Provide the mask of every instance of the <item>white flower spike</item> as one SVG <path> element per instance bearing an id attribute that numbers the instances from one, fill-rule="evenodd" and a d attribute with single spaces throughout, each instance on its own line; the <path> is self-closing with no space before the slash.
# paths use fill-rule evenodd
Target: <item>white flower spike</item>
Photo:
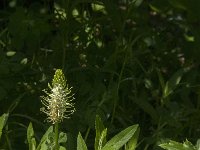
<path id="1" fill-rule="evenodd" d="M 47 120 L 53 124 L 62 122 L 64 118 L 70 118 L 70 117 L 75 111 L 74 103 L 73 102 L 74 98 L 73 95 L 75 94 L 71 94 L 71 91 L 72 87 L 69 88 L 67 84 L 66 85 L 66 80 L 64 75 L 61 69 L 57 69 L 55 73 L 54 77 L 52 81 L 52 85 L 48 84 L 48 86 L 50 90 L 50 92 L 47 92 L 47 90 L 43 90 L 47 96 L 41 96 L 42 100 L 41 99 L 42 104 L 46 107 L 42 107 L 41 110 L 43 112 L 47 115 Z"/>

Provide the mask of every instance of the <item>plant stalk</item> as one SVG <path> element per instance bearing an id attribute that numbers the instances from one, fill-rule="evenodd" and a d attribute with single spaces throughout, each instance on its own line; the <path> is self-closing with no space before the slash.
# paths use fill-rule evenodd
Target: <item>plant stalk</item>
<path id="1" fill-rule="evenodd" d="M 59 142 L 58 144 L 59 136 L 59 124 L 57 121 L 54 126 L 55 138 L 55 150 L 59 150 Z"/>

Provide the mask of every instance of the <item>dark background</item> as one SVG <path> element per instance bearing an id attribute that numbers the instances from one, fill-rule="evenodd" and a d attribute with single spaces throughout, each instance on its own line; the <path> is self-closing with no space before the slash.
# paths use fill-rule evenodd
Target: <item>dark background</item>
<path id="1" fill-rule="evenodd" d="M 0 114 L 9 113 L 6 130 L 1 139 L 0 148 L 8 149 L 8 139 L 13 150 L 27 149 L 26 132 L 29 122 L 33 123 L 37 140 L 43 135 L 50 124 L 44 121 L 46 116 L 40 112 L 41 102 L 40 96 L 44 94 L 42 91 L 52 79 L 56 68 L 61 68 L 66 75 L 69 85 L 73 87 L 73 93 L 75 93 L 76 112 L 71 119 L 65 119 L 61 126 L 62 131 L 67 133 L 68 137 L 67 145 L 71 150 L 76 149 L 76 138 L 79 130 L 85 139 L 89 149 L 93 149 L 95 133 L 94 128 L 94 121 L 96 114 L 100 115 L 108 131 L 110 137 L 130 125 L 139 123 L 141 129 L 139 140 L 138 150 L 161 149 L 157 146 L 160 142 L 170 139 L 182 142 L 187 138 L 195 144 L 200 134 L 200 54 L 200 0 L 104 0 L 100 1 L 90 0 L 0 0 L 0 6 Z"/>

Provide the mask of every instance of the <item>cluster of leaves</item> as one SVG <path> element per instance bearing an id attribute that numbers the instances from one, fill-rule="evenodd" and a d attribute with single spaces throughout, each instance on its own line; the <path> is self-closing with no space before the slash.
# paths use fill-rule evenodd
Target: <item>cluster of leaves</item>
<path id="1" fill-rule="evenodd" d="M 27 149 L 25 142 L 26 133 L 30 120 L 35 128 L 36 142 L 40 139 L 48 127 L 48 123 L 43 122 L 45 116 L 40 113 L 41 102 L 39 98 L 42 90 L 52 78 L 55 68 L 62 68 L 70 85 L 74 87 L 73 91 L 76 95 L 76 112 L 71 119 L 63 122 L 62 130 L 68 133 L 67 145 L 71 150 L 76 149 L 78 131 L 84 134 L 84 138 L 89 148 L 93 147 L 95 136 L 91 131 L 95 130 L 94 124 L 96 114 L 100 115 L 104 123 L 109 129 L 108 137 L 113 135 L 130 125 L 138 123 L 141 129 L 138 149 L 161 149 L 158 145 L 162 142 L 166 142 L 169 138 L 179 141 L 184 141 L 186 137 L 193 143 L 199 138 L 200 132 L 200 107 L 199 84 L 200 80 L 199 63 L 200 31 L 199 27 L 200 15 L 200 0 L 168 0 L 164 1 L 156 0 L 69 0 L 12 0 L 8 1 L 2 0 L 0 4 L 0 108 L 0 114 L 7 113 L 9 117 L 0 143 L 0 148 L 9 149 Z"/>
<path id="2" fill-rule="evenodd" d="M 190 142 L 186 140 L 185 142 L 181 143 L 173 141 L 169 141 L 168 143 L 164 143 L 160 145 L 163 149 L 170 150 L 199 150 L 200 146 L 199 148 L 200 144 L 199 146 L 199 139 L 197 142 L 196 146 L 195 146 Z"/>
<path id="3" fill-rule="evenodd" d="M 99 116 L 96 116 L 95 124 L 96 134 L 94 148 L 96 150 L 118 150 L 123 147 L 127 150 L 135 150 L 137 143 L 139 133 L 139 129 L 138 125 L 133 125 L 125 129 L 116 135 L 111 139 L 107 142 L 106 138 L 107 134 L 107 128 L 105 128 Z M 29 149 L 30 150 L 52 150 L 54 146 L 54 137 L 53 126 L 50 126 L 42 137 L 38 145 L 37 146 L 36 140 L 34 136 L 34 130 L 32 124 L 33 123 L 30 123 L 27 129 L 27 141 Z M 81 133 L 79 133 L 77 139 L 77 150 L 87 150 L 87 147 L 85 142 L 81 135 Z M 7 121 L 8 117 L 8 114 L 3 114 L 0 118 L 0 132 L 1 133 Z M 59 137 L 59 144 L 61 144 L 66 143 L 67 139 L 67 137 L 66 133 L 60 132 Z M 66 150 L 66 148 L 62 146 L 60 146 L 59 150 Z M 0 139 L 1 135 L 0 133 Z"/>

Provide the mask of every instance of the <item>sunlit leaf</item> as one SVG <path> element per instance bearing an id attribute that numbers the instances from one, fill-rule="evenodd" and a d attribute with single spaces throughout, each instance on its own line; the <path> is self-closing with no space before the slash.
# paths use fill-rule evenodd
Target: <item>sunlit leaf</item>
<path id="1" fill-rule="evenodd" d="M 104 150 L 117 150 L 119 149 L 127 143 L 134 135 L 138 128 L 138 125 L 134 125 L 132 126 L 131 126 L 122 131 L 116 135 L 110 140 L 106 143 L 106 145 L 101 149 Z"/>
<path id="2" fill-rule="evenodd" d="M 46 149 L 43 147 L 46 147 L 46 141 L 48 140 L 49 134 L 53 132 L 53 126 L 52 127 L 51 125 L 42 137 L 39 144 L 37 148 L 37 150 L 40 150 L 41 147 L 41 150 Z"/>
<path id="3" fill-rule="evenodd" d="M 3 114 L 0 118 L 0 138 L 1 140 L 2 131 L 7 121 L 9 114 L 5 114 L 7 113 Z"/>
<path id="4" fill-rule="evenodd" d="M 140 131 L 140 130 L 139 126 L 135 133 L 132 137 L 128 142 L 126 146 L 126 150 L 135 150 L 137 146 L 138 139 Z"/>
<path id="5" fill-rule="evenodd" d="M 183 70 L 185 69 L 181 69 L 177 71 L 166 83 L 163 94 L 164 94 L 163 97 L 165 98 L 171 94 L 180 82 L 185 71 Z"/>
<path id="6" fill-rule="evenodd" d="M 176 141 L 171 141 L 167 143 L 160 144 L 159 146 L 163 148 L 163 149 L 170 150 L 198 150 L 194 147 L 196 146 L 191 145 L 193 144 L 191 143 L 190 142 L 186 140 L 184 143 L 174 142 Z"/>
<path id="7" fill-rule="evenodd" d="M 99 141 L 101 137 L 101 135 L 103 131 L 105 128 L 101 119 L 97 114 L 95 122 L 96 135 L 95 140 L 95 150 L 98 150 L 99 145 Z M 105 144 L 103 140 L 101 143 L 103 146 Z"/>
<path id="8" fill-rule="evenodd" d="M 13 56 L 17 53 L 14 51 L 9 51 L 5 54 L 9 57 Z"/>
<path id="9" fill-rule="evenodd" d="M 34 132 L 33 128 L 32 123 L 30 123 L 27 130 L 27 138 L 29 146 L 29 150 L 35 150 L 36 148 L 36 141 L 34 136 Z"/>
<path id="10" fill-rule="evenodd" d="M 80 133 L 78 134 L 77 143 L 77 150 L 87 150 L 87 146 L 86 146 L 85 142 Z"/>

